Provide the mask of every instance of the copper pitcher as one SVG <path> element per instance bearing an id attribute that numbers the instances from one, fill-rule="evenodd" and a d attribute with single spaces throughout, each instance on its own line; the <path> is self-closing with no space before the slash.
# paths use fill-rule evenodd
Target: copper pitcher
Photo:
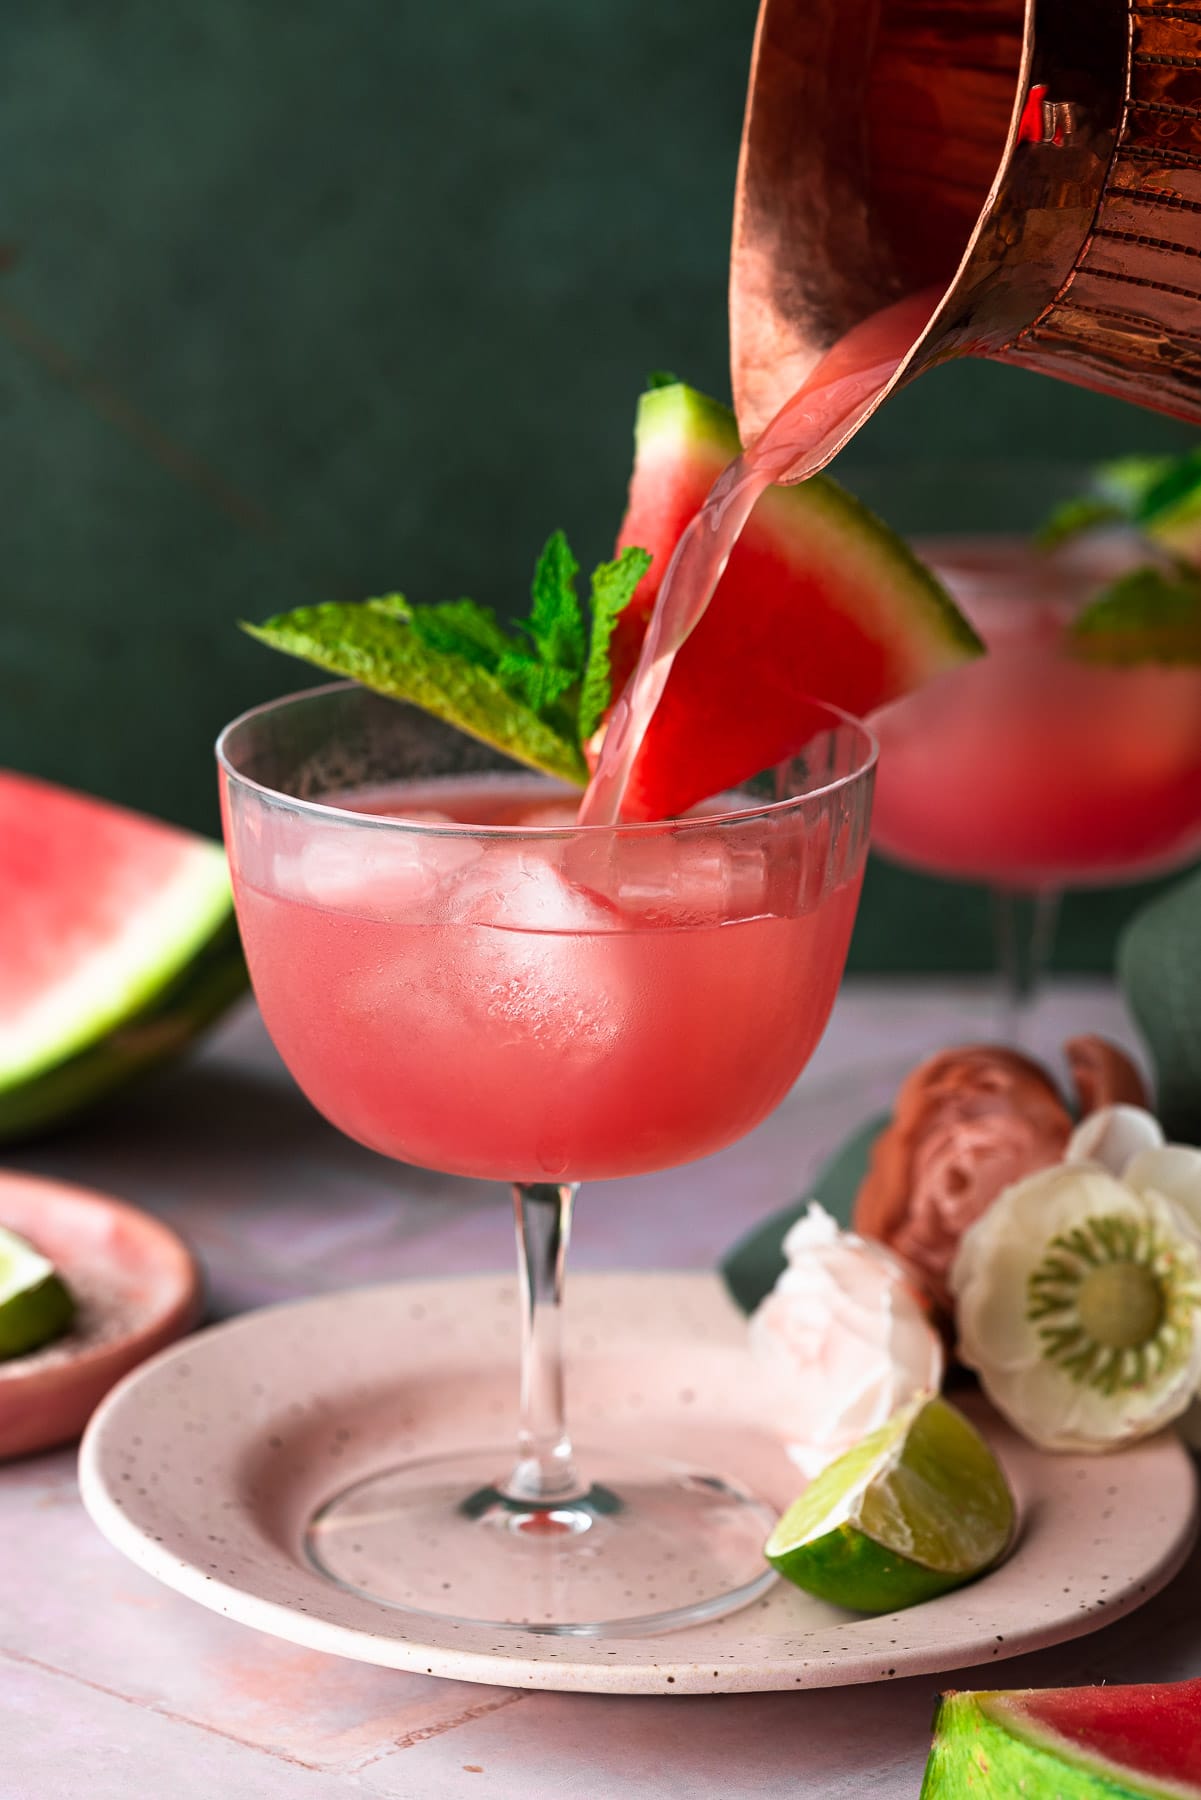
<path id="1" fill-rule="evenodd" d="M 744 441 L 751 440 L 835 339 L 865 315 L 911 292 L 935 286 L 944 296 L 892 385 L 952 356 L 974 353 L 1047 373 L 1190 420 L 1201 421 L 1201 0 L 761 0 L 739 171 L 731 271 L 731 329 L 734 395 Z"/>

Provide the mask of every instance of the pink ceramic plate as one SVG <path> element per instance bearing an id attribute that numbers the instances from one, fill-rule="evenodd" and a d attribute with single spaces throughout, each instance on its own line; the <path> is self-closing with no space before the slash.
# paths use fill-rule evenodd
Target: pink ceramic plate
<path id="1" fill-rule="evenodd" d="M 0 1459 L 26 1454 L 78 1437 L 98 1402 L 123 1374 L 190 1328 L 199 1316 L 199 1279 L 193 1258 L 177 1236 L 153 1217 L 107 1196 L 73 1186 L 21 1174 L 0 1172 L 0 1224 L 24 1236 L 55 1263 L 77 1300 L 75 1327 L 60 1339 L 31 1354 L 0 1362 Z"/>
<path id="2" fill-rule="evenodd" d="M 1192 1540 L 1197 1502 L 1191 1461 L 1173 1436 L 1164 1436 L 1108 1458 L 1052 1457 L 1033 1450 L 981 1409 L 977 1411 L 1018 1492 L 1025 1520 L 1020 1541 L 1004 1567 L 980 1582 L 905 1613 L 866 1619 L 843 1613 L 780 1583 L 760 1602 L 719 1622 L 657 1638 L 575 1640 L 473 1627 L 381 1605 L 336 1587 L 305 1562 L 300 1549 L 301 1526 L 320 1501 L 386 1460 L 508 1441 L 514 1429 L 518 1315 L 513 1282 L 491 1277 L 364 1289 L 270 1309 L 201 1334 L 131 1376 L 101 1407 L 86 1435 L 80 1462 L 84 1504 L 109 1540 L 149 1573 L 213 1609 L 292 1642 L 372 1663 L 479 1682 L 603 1692 L 722 1692 L 849 1684 L 991 1661 L 1083 1634 L 1141 1604 L 1178 1569 Z M 576 1276 L 567 1315 L 572 1410 L 585 1458 L 589 1432 L 737 1474 L 780 1507 L 796 1494 L 799 1479 L 773 1439 L 750 1420 L 755 1377 L 745 1346 L 745 1324 L 714 1275 Z"/>

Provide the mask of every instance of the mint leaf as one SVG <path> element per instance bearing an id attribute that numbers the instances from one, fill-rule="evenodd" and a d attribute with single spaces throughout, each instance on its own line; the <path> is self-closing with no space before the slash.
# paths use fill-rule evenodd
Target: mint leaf
<path id="1" fill-rule="evenodd" d="M 1110 468 L 1108 479 L 1112 482 L 1125 483 L 1132 507 L 1132 515 L 1136 523 L 1148 525 L 1197 495 L 1201 485 L 1201 449 L 1195 449 L 1173 458 L 1130 459 Z"/>
<path id="2" fill-rule="evenodd" d="M 616 623 L 652 560 L 650 553 L 640 547 L 628 546 L 615 561 L 598 565 L 591 577 L 592 624 L 590 645 L 581 683 L 578 710 L 578 732 L 581 742 L 586 742 L 596 730 L 609 707 L 612 697 L 610 644 Z"/>
<path id="3" fill-rule="evenodd" d="M 1121 506 L 1114 501 L 1090 497 L 1076 497 L 1058 506 L 1036 532 L 1035 543 L 1040 548 L 1050 550 L 1102 524 L 1123 521 L 1127 515 Z"/>
<path id="4" fill-rule="evenodd" d="M 616 620 L 651 560 L 647 552 L 633 547 L 592 574 L 592 634 L 575 587 L 579 567 L 561 530 L 547 540 L 533 575 L 530 616 L 509 627 L 488 608 L 467 599 L 418 606 L 397 593 L 358 603 L 333 603 L 296 609 L 245 629 L 260 641 L 389 696 L 410 701 L 523 762 L 574 783 L 584 784 L 588 771 L 580 748 L 582 723 L 590 736 L 609 705 L 611 684 L 609 646 Z"/>
<path id="5" fill-rule="evenodd" d="M 540 661 L 536 654 L 517 648 L 507 652 L 497 666 L 496 676 L 506 689 L 541 715 L 551 711 L 559 699 L 576 686 L 579 678 L 576 670 L 556 667 Z"/>
<path id="6" fill-rule="evenodd" d="M 490 609 L 470 600 L 462 600 L 410 607 L 406 604 L 406 615 L 426 645 L 433 650 L 453 653 L 494 672 L 501 661 L 513 648 L 513 640 Z"/>
<path id="7" fill-rule="evenodd" d="M 547 541 L 536 565 L 531 591 L 532 609 L 528 619 L 519 625 L 533 641 L 541 661 L 552 669 L 569 671 L 577 680 L 583 669 L 586 646 L 584 618 L 574 585 L 579 566 L 562 531 L 556 531 Z"/>
<path id="8" fill-rule="evenodd" d="M 1095 470 L 1094 479 L 1098 493 L 1117 507 L 1122 517 L 1132 521 L 1141 516 L 1147 498 L 1175 467 L 1178 459 L 1171 455 L 1134 455 L 1103 463 Z"/>
<path id="9" fill-rule="evenodd" d="M 1201 664 L 1201 576 L 1183 567 L 1172 570 L 1149 566 L 1130 572 L 1104 591 L 1073 623 L 1072 636 L 1077 653 L 1095 662 L 1123 665 L 1143 663 Z"/>
<path id="10" fill-rule="evenodd" d="M 651 391 L 666 387 L 680 385 L 679 377 L 670 371 L 658 369 L 649 372 L 646 378 L 646 390 Z"/>
<path id="11" fill-rule="evenodd" d="M 1091 481 L 1092 492 L 1069 500 L 1054 511 L 1035 535 L 1036 544 L 1049 549 L 1088 530 L 1108 524 L 1124 523 L 1149 536 L 1171 544 L 1171 531 L 1201 512 L 1201 447 L 1178 455 L 1129 456 L 1104 463 L 1093 469 Z"/>
<path id="12" fill-rule="evenodd" d="M 414 703 L 522 762 L 581 786 L 587 781 L 587 768 L 574 737 L 561 732 L 505 687 L 496 674 L 471 655 L 432 645 L 425 633 L 450 628 L 446 613 L 431 626 L 430 616 L 440 609 L 412 607 L 401 595 L 360 603 L 331 603 L 297 609 L 244 628 L 258 640 L 388 696 Z M 468 624 L 463 614 L 455 616 L 469 643 L 480 649 L 475 633 L 479 620 Z"/>

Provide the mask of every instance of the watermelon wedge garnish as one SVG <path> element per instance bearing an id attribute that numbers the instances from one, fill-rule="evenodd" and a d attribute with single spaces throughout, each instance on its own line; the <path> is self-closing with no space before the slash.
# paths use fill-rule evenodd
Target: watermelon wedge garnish
<path id="1" fill-rule="evenodd" d="M 1137 1796 L 1155 1800 L 1201 1800 L 1201 1679 L 1169 1684 L 950 1694 L 943 1697 L 936 1721 L 934 1743 L 921 1792 L 921 1800 L 960 1800 L 961 1796 L 1009 1795 L 1055 1796 L 1057 1800 L 1120 1800 Z"/>
<path id="2" fill-rule="evenodd" d="M 208 840 L 96 799 L 17 773 L 0 771 L 0 1138 L 20 1137 L 62 1118 L 187 1044 L 245 985 L 223 849 Z"/>
<path id="3" fill-rule="evenodd" d="M 631 777 L 622 816 L 632 819 L 666 818 L 793 755 L 811 734 L 804 701 L 813 696 L 861 716 L 981 651 L 981 643 L 938 582 L 895 534 L 835 482 L 819 475 L 798 486 L 771 489 L 757 504 L 704 617 L 680 651 Z M 616 626 L 610 649 L 615 696 L 632 671 L 656 596 L 676 543 L 716 477 L 740 449 L 735 417 L 728 409 L 681 383 L 645 392 L 637 412 L 635 460 L 618 548 L 640 544 L 654 557 Z"/>

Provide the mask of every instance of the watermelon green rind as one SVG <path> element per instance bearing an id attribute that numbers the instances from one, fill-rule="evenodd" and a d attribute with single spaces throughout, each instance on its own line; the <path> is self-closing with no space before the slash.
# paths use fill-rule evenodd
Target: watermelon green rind
<path id="1" fill-rule="evenodd" d="M 754 517 L 756 529 L 776 527 L 783 552 L 808 565 L 823 540 L 838 560 L 852 559 L 877 575 L 896 621 L 898 648 L 920 662 L 922 678 L 982 653 L 985 646 L 942 585 L 902 538 L 830 476 L 822 474 L 792 486 L 771 488 L 758 503 Z M 693 460 L 704 446 L 711 450 L 714 477 L 741 449 L 733 411 L 684 384 L 648 390 L 640 397 L 635 432 L 637 460 L 651 466 L 660 458 L 681 463 L 685 450 Z M 632 541 L 628 528 L 623 530 L 621 542 Z"/>
<path id="2" fill-rule="evenodd" d="M 172 878 L 129 919 L 124 937 L 79 965 L 69 987 L 57 987 L 41 1018 L 23 1018 L 0 1029 L 0 1095 L 7 1094 L 101 1040 L 115 1027 L 135 1015 L 183 971 L 232 917 L 232 896 L 225 854 L 221 846 L 199 838 L 181 851 Z"/>
<path id="3" fill-rule="evenodd" d="M 221 844 L 101 800 L 17 772 L 0 770 L 0 1106 L 0 1141 L 23 1137 L 60 1120 L 182 1047 L 244 988 L 247 978 L 238 940 L 227 863 Z"/>
<path id="4" fill-rule="evenodd" d="M 1054 1794 L 1058 1800 L 1200 1800 L 1201 1782 L 1197 1745 L 1201 1742 L 1201 1681 L 1174 1684 L 1071 1690 L 1031 1690 L 951 1693 L 942 1698 L 935 1723 L 935 1736 L 921 1792 L 921 1800 L 978 1800 L 982 1794 Z M 1098 1746 L 1098 1722 L 1120 1710 L 1122 1717 L 1122 1753 L 1106 1755 Z M 1164 1729 L 1166 1719 L 1174 1728 L 1170 1735 Z"/>
<path id="5" fill-rule="evenodd" d="M 982 651 L 983 646 L 934 576 L 883 522 L 826 475 L 804 483 L 771 489 L 761 497 L 727 565 L 708 611 L 679 651 L 632 771 L 622 813 L 630 820 L 670 816 L 799 753 L 815 728 L 810 700 L 829 702 L 860 718 Z M 639 401 L 634 468 L 617 548 L 641 544 L 654 559 L 614 632 L 611 651 L 615 693 L 630 676 L 673 548 L 713 482 L 739 448 L 735 420 L 729 410 L 682 384 L 652 390 Z"/>
<path id="6" fill-rule="evenodd" d="M 1015 1738 L 979 1708 L 977 1694 L 949 1694 L 940 1703 L 935 1726 L 935 1740 L 926 1767 L 919 1800 L 982 1800 L 985 1795 L 1054 1794 L 1057 1800 L 1118 1800 L 1134 1791 L 1123 1787 L 1098 1788 L 1095 1779 L 1064 1767 L 1056 1756 Z"/>
<path id="7" fill-rule="evenodd" d="M 844 557 L 855 556 L 866 569 L 874 566 L 895 604 L 890 610 L 904 613 L 904 638 L 898 634 L 898 648 L 910 650 L 923 678 L 983 653 L 984 644 L 937 578 L 919 559 L 908 544 L 865 505 L 833 479 L 823 475 L 793 487 L 771 489 L 761 503 L 767 519 L 778 511 L 783 521 L 804 507 L 815 526 L 819 520 L 830 535 L 831 547 Z"/>
<path id="8" fill-rule="evenodd" d="M 140 1074 L 171 1061 L 250 987 L 236 925 L 230 910 L 209 938 L 145 1004 L 63 1061 L 0 1090 L 0 1144 L 21 1141 L 90 1108 Z"/>

